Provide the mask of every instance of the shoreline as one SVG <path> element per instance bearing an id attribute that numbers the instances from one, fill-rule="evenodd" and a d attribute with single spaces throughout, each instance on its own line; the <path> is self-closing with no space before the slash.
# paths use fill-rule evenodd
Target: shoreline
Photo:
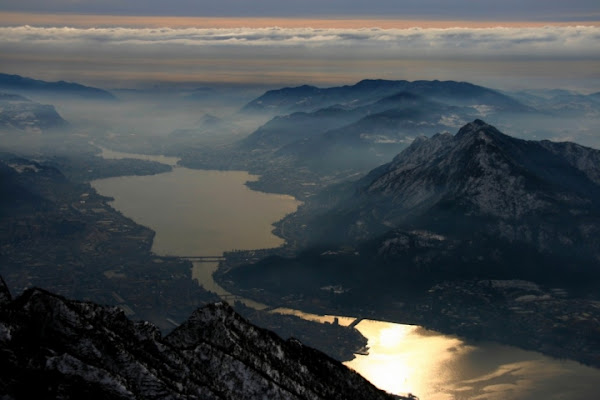
<path id="1" fill-rule="evenodd" d="M 531 335 L 531 331 L 536 331 L 536 326 L 525 326 L 516 318 L 517 314 L 510 314 L 504 309 L 491 315 L 489 310 L 478 310 L 479 314 L 473 313 L 462 316 L 446 315 L 442 313 L 424 309 L 424 305 L 432 300 L 426 298 L 418 299 L 410 304 L 406 304 L 401 308 L 391 307 L 387 310 L 372 308 L 363 308 L 335 306 L 328 303 L 324 297 L 318 306 L 311 299 L 289 299 L 292 295 L 287 300 L 282 298 L 282 306 L 296 309 L 300 308 L 310 313 L 321 314 L 346 315 L 368 315 L 365 319 L 408 325 L 420 326 L 426 329 L 453 336 L 477 343 L 491 342 L 503 345 L 513 346 L 522 350 L 537 352 L 557 360 L 569 360 L 600 370 L 600 351 L 591 354 L 589 347 L 584 345 L 580 350 L 569 349 L 554 342 L 570 337 L 569 335 L 538 337 Z M 242 293 L 244 297 L 253 297 L 257 301 L 264 301 L 269 302 L 272 295 L 265 291 L 243 291 L 231 281 L 222 279 L 224 271 L 217 270 L 215 274 L 215 281 L 226 288 L 230 292 L 236 294 Z M 451 299 L 445 298 L 440 301 L 451 306 Z M 573 299 L 571 306 L 577 308 L 577 299 Z M 468 281 L 461 284 L 466 286 L 474 281 Z M 529 314 L 520 310 L 521 316 Z"/>
<path id="2" fill-rule="evenodd" d="M 486 324 L 464 325 L 468 319 L 452 318 L 431 312 L 425 316 L 421 313 L 410 313 L 402 312 L 403 317 L 399 317 L 398 311 L 387 311 L 373 309 L 368 311 L 370 319 L 404 324 L 417 325 L 445 334 L 454 335 L 473 341 L 490 341 L 531 351 L 535 351 L 559 359 L 565 358 L 600 369 L 600 357 L 597 361 L 594 357 L 586 356 L 586 352 L 576 353 L 549 346 L 544 341 L 538 342 L 521 338 L 519 333 L 507 336 L 486 328 Z M 237 265 L 254 262 L 270 255 L 293 256 L 296 251 L 290 243 L 290 237 L 282 233 L 280 226 L 292 213 L 272 224 L 273 228 L 271 233 L 284 241 L 280 247 L 233 252 L 223 252 L 226 262 L 219 262 L 212 279 L 227 291 L 235 295 L 268 304 L 275 304 L 316 314 L 345 315 L 360 315 L 360 311 L 352 308 L 342 309 L 305 303 L 295 303 L 281 299 L 274 303 L 268 296 L 261 296 L 255 297 L 256 293 L 244 293 L 234 282 L 227 282 L 222 279 L 228 262 Z M 248 170 L 242 170 L 247 173 L 256 176 L 256 180 L 248 181 L 244 184 L 251 190 L 271 194 L 281 194 L 293 196 L 290 192 L 270 190 L 264 185 L 253 185 L 248 183 L 260 182 L 261 175 Z M 242 171 L 241 169 L 217 168 L 210 169 L 178 164 L 186 168 L 197 170 Z M 509 323 L 512 315 L 507 314 L 502 317 Z M 418 305 L 419 299 L 413 302 Z"/>

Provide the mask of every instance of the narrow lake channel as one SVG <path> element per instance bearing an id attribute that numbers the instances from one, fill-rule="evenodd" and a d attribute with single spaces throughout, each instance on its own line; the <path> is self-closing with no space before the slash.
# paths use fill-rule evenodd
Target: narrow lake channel
<path id="1" fill-rule="evenodd" d="M 597 398 L 600 370 L 584 366 L 572 361 L 556 360 L 538 353 L 489 342 L 470 343 L 455 337 L 434 332 L 415 326 L 368 320 L 363 320 L 356 327 L 369 341 L 369 355 L 360 355 L 346 364 L 360 373 L 378 387 L 396 394 L 414 393 L 422 400 L 455 399 L 557 399 L 584 400 Z M 100 194 L 114 198 L 112 206 L 133 220 L 154 230 L 156 234 L 152 249 L 156 254 L 186 257 L 193 256 L 217 256 L 228 250 L 278 247 L 283 241 L 271 233 L 272 224 L 287 214 L 295 211 L 300 203 L 292 197 L 251 191 L 244 183 L 259 178 L 242 171 L 222 171 L 194 170 L 177 166 L 177 158 L 123 153 L 103 149 L 102 156 L 106 158 L 133 158 L 157 161 L 174 166 L 171 172 L 150 176 L 127 176 L 93 181 L 92 185 Z M 217 263 L 194 262 L 193 277 L 206 288 L 222 296 L 229 294 L 211 278 Z M 334 316 L 319 316 L 296 310 L 278 310 L 313 320 L 332 321 Z M 340 324 L 348 325 L 355 319 L 351 316 L 340 317 Z M 245 299 L 247 305 L 258 308 L 267 306 Z"/>

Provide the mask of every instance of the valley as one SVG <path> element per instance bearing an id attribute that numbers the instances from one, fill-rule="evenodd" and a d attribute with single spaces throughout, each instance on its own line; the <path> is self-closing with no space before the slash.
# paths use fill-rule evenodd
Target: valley
<path id="1" fill-rule="evenodd" d="M 156 137 L 80 128 L 42 134 L 41 140 L 24 135 L 15 149 L 6 148 L 2 154 L 5 189 L 2 246 L 2 273 L 14 293 L 36 285 L 66 296 L 119 306 L 130 318 L 150 320 L 166 333 L 176 327 L 197 307 L 226 297 L 244 317 L 285 337 L 296 337 L 340 360 L 360 359 L 364 374 L 373 371 L 368 347 L 376 345 L 382 330 L 365 339 L 359 332 L 367 326 L 387 323 L 392 331 L 406 323 L 431 330 L 446 341 L 459 340 L 464 348 L 488 351 L 483 342 L 492 341 L 598 367 L 600 363 L 599 343 L 598 244 L 599 151 L 576 144 L 517 138 L 488 122 L 545 119 L 527 96 L 512 97 L 480 86 L 454 82 L 362 81 L 355 85 L 324 90 L 302 87 L 269 91 L 243 107 L 231 119 L 204 116 L 194 128 Z M 309 314 L 339 316 L 335 323 L 311 323 Z M 238 130 L 247 117 L 251 127 L 259 120 L 267 121 L 246 136 Z M 220 266 L 206 264 L 191 260 L 191 256 L 216 256 Z M 284 307 L 306 319 L 271 312 Z M 584 377 L 596 370 L 569 364 L 569 372 L 582 368 Z M 529 358 L 513 347 L 506 349 L 518 359 Z M 552 376 L 536 380 L 538 389 Z M 15 125 L 10 134 L 28 131 Z M 418 391 L 434 395 L 421 383 Z M 483 393 L 490 382 L 471 392 Z M 506 363 L 486 367 L 500 371 Z M 559 133 L 547 130 L 543 139 Z M 591 97 L 583 108 L 589 114 Z M 213 139 L 222 128 L 224 138 Z"/>
<path id="2" fill-rule="evenodd" d="M 488 345 L 488 340 L 494 339 L 501 343 L 510 343 L 521 348 L 542 351 L 560 358 L 579 359 L 590 364 L 595 363 L 594 342 L 578 333 L 581 326 L 573 323 L 582 319 L 581 324 L 594 324 L 594 308 L 583 302 L 572 302 L 568 294 L 559 290 L 546 293 L 543 288 L 529 282 L 513 280 L 501 280 L 473 282 L 451 282 L 434 288 L 428 299 L 426 289 L 421 292 L 410 282 L 404 283 L 392 282 L 394 292 L 384 292 L 380 281 L 377 288 L 347 291 L 348 287 L 324 287 L 313 290 L 305 286 L 296 294 L 289 285 L 282 286 L 279 291 L 272 290 L 269 280 L 257 268 L 255 280 L 247 279 L 250 283 L 260 281 L 254 289 L 243 290 L 219 279 L 226 288 L 242 297 L 237 300 L 247 303 L 249 298 L 261 301 L 260 307 L 271 306 L 262 312 L 236 303 L 234 308 L 258 325 L 269 327 L 283 336 L 303 334 L 302 341 L 323 349 L 333 346 L 351 349 L 350 342 L 346 348 L 345 342 L 351 335 L 340 318 L 339 328 L 328 324 L 314 326 L 315 330 L 302 326 L 305 322 L 296 318 L 289 321 L 268 311 L 280 305 L 286 305 L 302 315 L 307 313 L 358 316 L 357 329 L 390 321 L 414 324 L 450 334 L 459 334 L 458 338 L 434 332 L 416 336 L 412 346 L 420 349 L 427 346 L 427 339 L 433 334 L 450 348 L 460 343 L 456 356 L 441 343 L 437 356 L 429 355 L 431 363 L 424 363 L 419 352 L 414 354 L 388 352 L 390 363 L 386 368 L 399 371 L 403 368 L 418 365 L 431 372 L 447 358 L 457 370 L 464 371 L 460 379 L 471 377 L 469 370 L 477 365 L 477 354 L 490 352 L 498 344 Z M 586 386 L 594 370 L 574 363 L 564 365 L 561 361 L 507 346 L 501 351 L 511 360 L 499 365 L 491 363 L 487 368 L 501 370 L 511 362 L 531 363 L 542 376 L 533 384 L 535 393 L 539 393 L 559 378 L 541 365 L 551 365 L 562 373 L 578 370 L 581 377 L 575 385 Z M 395 393 L 412 392 L 432 396 L 439 391 L 431 389 L 427 382 L 439 378 L 446 394 L 453 390 L 450 382 L 422 371 L 406 375 L 407 385 L 387 382 L 385 388 L 397 387 Z M 286 248 L 225 252 L 226 261 L 221 263 L 219 271 L 224 270 L 229 263 L 247 264 L 254 261 L 260 269 L 265 263 L 260 261 L 274 252 L 284 256 Z M 387 356 L 384 349 L 377 352 L 368 350 L 369 355 L 359 355 L 361 372 L 376 381 L 382 375 L 375 372 L 378 358 Z M 395 330 L 408 325 L 389 323 L 385 329 L 372 331 L 368 337 L 370 347 L 375 345 L 385 330 Z M 208 283 L 206 287 L 231 301 L 235 298 L 203 275 L 203 284 Z M 185 219 L 190 217 L 180 212 L 172 223 L 180 227 L 182 236 L 187 236 Z M 304 283 L 282 259 L 274 265 L 291 274 L 292 281 Z M 142 192 L 146 192 L 150 186 L 159 193 L 165 184 L 155 178 Z M 557 332 L 547 330 L 557 317 L 569 317 L 554 325 Z M 132 179 L 128 185 L 119 185 L 121 192 L 125 186 L 137 193 Z M 573 383 L 561 382 L 562 389 L 554 387 L 554 391 L 566 390 Z M 392 361 L 393 357 L 403 356 L 410 361 Z M 583 306 L 585 311 L 571 315 L 575 309 Z M 151 213 L 147 212 L 137 218 L 151 218 Z M 560 339 L 564 341 L 556 347 L 550 345 Z M 513 381 L 509 373 L 500 379 Z M 324 255 L 335 262 L 336 254 Z M 164 229 L 164 222 L 155 227 L 159 231 Z M 324 272 L 322 266 L 313 262 L 314 267 Z M 362 257 L 362 268 L 370 261 Z M 491 382 L 482 380 L 482 389 Z M 571 339 L 574 332 L 578 334 L 576 341 Z M 565 329 L 562 336 L 557 333 L 561 328 Z M 178 200 L 170 202 L 175 209 Z M 303 273 L 313 273 L 306 267 Z M 179 242 L 173 237 L 174 247 Z M 336 276 L 340 278 L 344 273 L 338 272 Z M 163 243 L 161 251 L 167 251 Z M 243 282 L 245 277 L 235 281 Z"/>

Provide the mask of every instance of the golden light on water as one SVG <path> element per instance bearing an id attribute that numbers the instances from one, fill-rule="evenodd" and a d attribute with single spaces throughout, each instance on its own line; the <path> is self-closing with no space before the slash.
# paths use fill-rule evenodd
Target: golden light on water
<path id="1" fill-rule="evenodd" d="M 344 364 L 358 372 L 382 390 L 399 395 L 412 393 L 422 400 L 530 400 L 542 398 L 581 400 L 597 397 L 597 382 L 600 375 L 600 370 L 584 366 L 572 361 L 556 360 L 538 353 L 490 342 L 467 343 L 455 337 L 427 330 L 421 327 L 368 320 L 364 320 L 357 325 L 357 329 L 368 339 L 369 355 L 357 355 L 355 359 Z"/>
<path id="2" fill-rule="evenodd" d="M 447 375 L 451 373 L 451 368 L 445 368 L 445 364 L 459 353 L 470 350 L 458 339 L 428 331 L 416 326 L 396 324 L 380 321 L 364 320 L 358 324 L 357 328 L 364 336 L 369 338 L 369 356 L 357 355 L 355 359 L 345 364 L 364 376 L 378 387 L 392 393 L 399 394 L 412 393 L 418 395 L 431 392 L 432 386 L 447 379 Z"/>
<path id="3" fill-rule="evenodd" d="M 392 348 L 396 346 L 398 342 L 404 339 L 408 335 L 411 330 L 412 326 L 397 324 L 399 325 L 392 325 L 391 327 L 382 329 L 380 331 L 378 340 L 381 347 Z"/>

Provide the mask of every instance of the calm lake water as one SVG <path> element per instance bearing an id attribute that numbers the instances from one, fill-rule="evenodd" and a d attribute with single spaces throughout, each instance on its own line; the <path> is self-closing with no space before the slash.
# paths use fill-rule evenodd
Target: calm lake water
<path id="1" fill-rule="evenodd" d="M 380 388 L 396 394 L 414 393 L 422 400 L 455 399 L 526 399 L 561 399 L 584 400 L 600 398 L 600 370 L 583 366 L 575 362 L 556 360 L 539 354 L 493 343 L 469 343 L 455 337 L 426 330 L 420 327 L 376 321 L 363 320 L 356 327 L 369 341 L 369 356 L 357 355 L 356 359 L 346 364 L 360 373 Z M 280 246 L 283 241 L 271 233 L 273 223 L 297 208 L 300 203 L 290 196 L 267 194 L 249 190 L 243 183 L 258 178 L 245 172 L 194 170 L 176 166 L 172 172 L 151 176 L 133 176 L 103 179 L 92 182 L 92 186 L 101 194 L 115 198 L 112 206 L 138 223 L 149 227 L 156 232 L 153 250 L 156 254 L 184 256 L 205 255 L 214 256 L 233 249 L 254 249 Z M 229 294 L 211 279 L 216 263 L 194 263 L 193 275 L 204 287 L 221 295 Z M 174 165 L 178 159 L 160 156 L 149 156 L 121 153 L 104 150 L 103 156 L 107 158 L 142 158 Z M 318 316 L 288 309 L 279 309 L 275 312 L 299 315 L 307 320 L 332 321 L 334 316 Z M 349 316 L 338 318 L 341 324 L 348 325 L 355 319 Z M 261 309 L 264 305 L 247 300 L 247 304 Z"/>

